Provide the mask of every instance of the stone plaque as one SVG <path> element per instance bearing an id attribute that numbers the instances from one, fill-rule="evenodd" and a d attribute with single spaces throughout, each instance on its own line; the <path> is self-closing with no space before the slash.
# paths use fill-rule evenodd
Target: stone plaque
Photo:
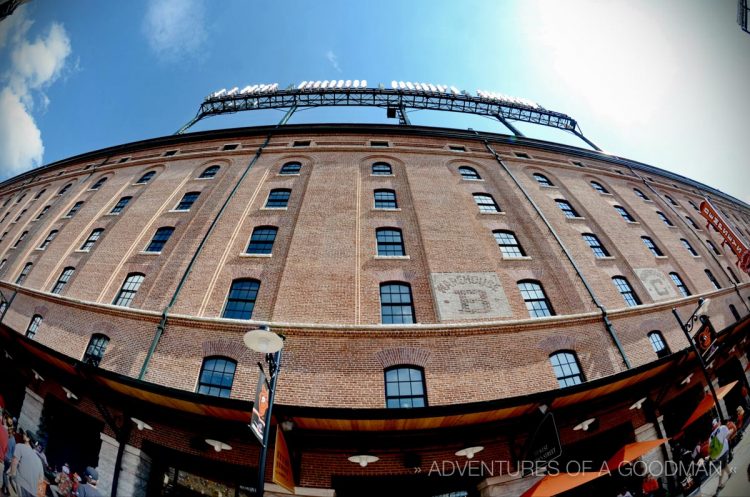
<path id="1" fill-rule="evenodd" d="M 656 301 L 669 299 L 678 297 L 671 280 L 660 271 L 653 268 L 641 268 L 634 270 L 646 288 L 650 296 Z"/>
<path id="2" fill-rule="evenodd" d="M 512 316 L 509 304 L 498 276 L 492 272 L 478 272 L 474 273 L 431 273 L 431 279 L 440 321 L 455 320 L 471 320 Z"/>

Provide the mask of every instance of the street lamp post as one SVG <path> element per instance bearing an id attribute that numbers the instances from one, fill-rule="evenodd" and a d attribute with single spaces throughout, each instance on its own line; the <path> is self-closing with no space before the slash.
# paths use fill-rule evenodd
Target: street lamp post
<path id="1" fill-rule="evenodd" d="M 690 333 L 693 329 L 695 323 L 699 321 L 703 324 L 708 324 L 708 312 L 711 301 L 707 299 L 700 298 L 698 302 L 698 306 L 686 322 L 683 322 L 677 312 L 676 308 L 672 308 L 672 312 L 697 356 L 703 374 L 707 382 L 711 394 L 714 400 L 718 414 L 722 424 L 726 422 L 726 418 L 723 413 L 718 397 L 714 388 L 701 352 L 697 346 L 693 338 Z"/>
<path id="2" fill-rule="evenodd" d="M 284 336 L 271 332 L 266 325 L 260 328 L 247 332 L 243 338 L 244 344 L 250 349 L 256 352 L 264 353 L 269 375 L 267 379 L 268 395 L 268 406 L 264 416 L 264 423 L 258 467 L 258 478 L 256 488 L 256 495 L 260 497 L 264 496 L 265 471 L 270 431 L 270 424 L 276 389 L 276 383 L 281 366 L 282 349 L 284 344 Z M 263 370 L 262 366 L 259 362 L 259 367 Z M 256 403 L 258 398 L 256 394 Z"/>

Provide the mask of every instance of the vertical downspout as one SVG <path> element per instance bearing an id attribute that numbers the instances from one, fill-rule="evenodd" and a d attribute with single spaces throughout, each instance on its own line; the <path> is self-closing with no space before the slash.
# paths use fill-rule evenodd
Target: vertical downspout
<path id="1" fill-rule="evenodd" d="M 226 208 L 247 175 L 262 153 L 263 149 L 268 145 L 273 134 L 273 130 L 267 136 L 263 144 L 257 149 L 255 154 L 236 183 L 206 231 L 187 266 L 168 304 L 162 312 L 161 319 L 139 374 L 138 379 L 143 380 L 147 372 L 150 361 L 161 338 L 167 326 L 168 317 L 168 313 L 175 303 L 182 288 L 191 272 L 196 261 L 208 239 Z M 282 121 L 289 119 L 286 115 Z M 291 108 L 289 112 L 294 112 Z"/>
<path id="2" fill-rule="evenodd" d="M 483 142 L 485 146 L 505 172 L 509 176 L 538 214 L 560 247 L 586 289 L 596 307 L 600 310 L 605 327 L 617 349 L 627 369 L 632 368 L 619 340 L 612 324 L 604 307 L 598 300 L 595 294 L 569 252 L 560 238 L 541 210 L 517 179 L 504 163 L 500 157 L 486 139 L 480 137 L 478 133 L 474 131 L 478 138 Z"/>

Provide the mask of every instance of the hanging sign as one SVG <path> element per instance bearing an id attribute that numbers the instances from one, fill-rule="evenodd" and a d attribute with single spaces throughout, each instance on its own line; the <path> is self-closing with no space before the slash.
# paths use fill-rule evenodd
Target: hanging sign
<path id="1" fill-rule="evenodd" d="M 259 376 L 256 391 L 255 401 L 253 407 L 250 426 L 253 433 L 263 446 L 266 446 L 265 431 L 267 421 L 266 417 L 269 405 L 269 389 L 265 373 L 259 369 Z"/>
<path id="2" fill-rule="evenodd" d="M 737 266 L 746 273 L 750 274 L 750 250 L 735 231 L 714 206 L 705 198 L 700 205 L 700 214 L 708 221 L 708 225 L 713 227 L 724 239 L 722 244 L 727 244 L 735 255 L 738 257 Z"/>

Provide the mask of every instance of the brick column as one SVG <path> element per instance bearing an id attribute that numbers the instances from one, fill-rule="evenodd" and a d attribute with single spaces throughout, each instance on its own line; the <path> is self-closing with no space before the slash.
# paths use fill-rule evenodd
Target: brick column
<path id="1" fill-rule="evenodd" d="M 124 450 L 116 495 L 132 497 L 146 497 L 147 486 L 152 462 L 151 458 L 139 449 L 126 444 Z M 113 438 L 101 432 L 102 445 L 100 450 L 98 466 L 99 478 L 98 488 L 101 493 L 106 496 L 110 495 L 114 471 L 114 467 L 118 449 L 120 444 Z"/>
<path id="2" fill-rule="evenodd" d="M 34 432 L 38 431 L 40 425 L 44 400 L 43 398 L 26 386 L 26 391 L 18 421 L 18 425 L 25 430 L 29 430 Z"/>

